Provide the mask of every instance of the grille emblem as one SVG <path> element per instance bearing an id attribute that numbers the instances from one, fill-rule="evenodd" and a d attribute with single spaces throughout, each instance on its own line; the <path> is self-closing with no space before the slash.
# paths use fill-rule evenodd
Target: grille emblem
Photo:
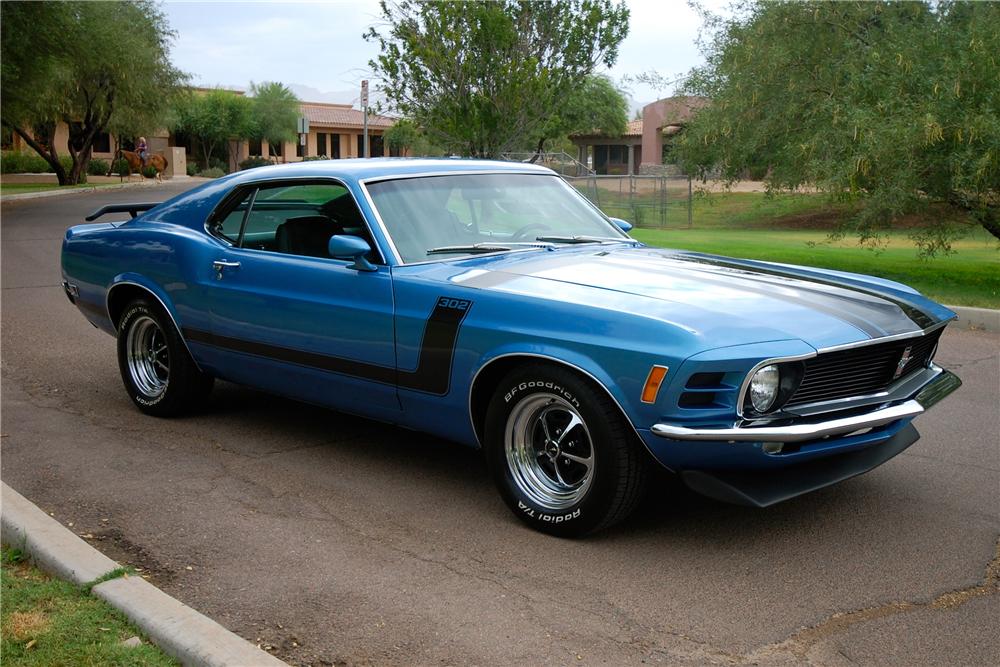
<path id="1" fill-rule="evenodd" d="M 899 378 L 903 372 L 904 369 L 913 357 L 911 355 L 912 347 L 906 347 L 897 365 L 893 378 L 894 380 Z"/>

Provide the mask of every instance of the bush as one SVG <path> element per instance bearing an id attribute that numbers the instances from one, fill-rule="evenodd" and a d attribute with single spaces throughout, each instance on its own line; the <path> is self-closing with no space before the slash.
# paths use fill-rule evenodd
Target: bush
<path id="1" fill-rule="evenodd" d="M 120 158 L 114 162 L 112 166 L 112 172 L 118 174 L 123 175 L 128 174 L 129 166 L 126 160 Z"/>
<path id="2" fill-rule="evenodd" d="M 86 170 L 89 175 L 100 176 L 105 176 L 108 172 L 109 166 L 108 161 L 101 159 L 91 159 Z"/>
<path id="3" fill-rule="evenodd" d="M 158 172 L 156 168 L 150 165 L 141 168 L 141 174 L 146 178 L 155 178 Z"/>
<path id="4" fill-rule="evenodd" d="M 39 155 L 33 152 L 5 151 L 0 158 L 0 173 L 14 174 L 19 173 L 53 173 L 49 163 Z M 72 167 L 72 159 L 68 156 L 60 156 L 60 162 L 64 170 L 68 173 Z"/>
<path id="5" fill-rule="evenodd" d="M 218 158 L 212 158 L 208 164 L 208 169 L 216 169 L 220 170 L 224 174 L 228 173 L 228 161 Z"/>
<path id="6" fill-rule="evenodd" d="M 49 164 L 37 154 L 17 151 L 5 151 L 0 158 L 0 173 L 8 174 L 25 173 L 44 173 L 52 171 Z"/>
<path id="7" fill-rule="evenodd" d="M 245 170 L 269 165 L 272 163 L 267 159 L 260 156 L 253 156 L 244 160 L 239 163 L 239 170 Z"/>
<path id="8" fill-rule="evenodd" d="M 205 178 L 218 178 L 224 176 L 225 172 L 221 168 L 215 167 L 203 170 L 197 173 L 197 176 Z"/>
<path id="9" fill-rule="evenodd" d="M 326 160 L 331 159 L 326 156 L 322 155 L 323 156 L 308 156 L 302 159 L 302 161 L 309 161 Z"/>
<path id="10" fill-rule="evenodd" d="M 198 165 L 192 162 L 186 162 L 186 172 L 188 176 L 196 176 L 199 171 Z"/>

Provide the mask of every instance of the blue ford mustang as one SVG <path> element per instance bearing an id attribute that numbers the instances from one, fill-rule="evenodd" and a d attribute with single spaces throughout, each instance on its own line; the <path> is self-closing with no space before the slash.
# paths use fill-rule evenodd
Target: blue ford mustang
<path id="1" fill-rule="evenodd" d="M 652 459 L 678 475 L 691 489 L 721 500 L 763 507 L 873 469 L 917 440 L 912 419 L 961 385 L 956 376 L 932 363 L 938 341 L 953 313 L 903 285 L 867 276 L 646 247 L 627 236 L 628 223 L 606 217 L 552 171 L 531 165 L 465 160 L 339 160 L 253 169 L 222 178 L 162 203 L 105 206 L 87 219 L 128 211 L 133 219 L 74 226 L 65 235 L 62 264 L 66 294 L 92 324 L 117 337 L 118 363 L 127 392 L 141 412 L 169 417 L 206 401 L 215 377 L 430 433 L 484 450 L 497 487 L 512 511 L 532 527 L 559 535 L 582 535 L 623 519 L 639 500 Z"/>

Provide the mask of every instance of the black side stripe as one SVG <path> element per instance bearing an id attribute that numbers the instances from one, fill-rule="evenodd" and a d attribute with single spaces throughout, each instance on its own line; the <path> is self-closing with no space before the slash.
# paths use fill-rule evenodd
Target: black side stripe
<path id="1" fill-rule="evenodd" d="M 203 330 L 185 327 L 181 330 L 188 341 L 276 360 L 390 385 L 395 384 L 402 388 L 439 395 L 447 394 L 450 387 L 451 372 L 459 329 L 472 305 L 472 301 L 440 297 L 430 316 L 424 331 L 417 368 L 412 371 L 404 371 L 389 367 L 340 357 L 214 334 Z"/>

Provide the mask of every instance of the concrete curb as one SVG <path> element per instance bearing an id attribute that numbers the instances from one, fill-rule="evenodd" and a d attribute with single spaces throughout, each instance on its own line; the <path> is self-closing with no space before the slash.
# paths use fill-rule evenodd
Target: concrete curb
<path id="1" fill-rule="evenodd" d="M 149 187 L 157 184 L 154 179 L 149 182 L 139 182 L 115 184 L 100 185 L 78 188 L 74 188 L 25 193 L 5 195 L 0 196 L 0 201 L 5 202 L 10 202 L 85 193 L 89 193 L 99 191 L 111 191 L 136 188 Z M 174 179 L 165 179 L 165 183 Z"/>
<path id="2" fill-rule="evenodd" d="M 286 663 L 259 649 L 212 620 L 164 593 L 143 579 L 136 577 L 119 577 L 94 586 L 93 593 L 123 613 L 161 649 L 185 665 L 212 667 L 235 666 L 287 667 Z M 43 570 L 79 585 L 90 582 L 116 569 L 120 566 L 96 550 L 4 483 L 0 483 L 0 525 L 3 543 L 22 550 Z"/>
<path id="3" fill-rule="evenodd" d="M 974 307 L 960 306 L 945 306 L 954 311 L 959 317 L 958 321 L 954 322 L 950 325 L 957 328 L 993 332 L 1000 332 L 1000 310 Z"/>

